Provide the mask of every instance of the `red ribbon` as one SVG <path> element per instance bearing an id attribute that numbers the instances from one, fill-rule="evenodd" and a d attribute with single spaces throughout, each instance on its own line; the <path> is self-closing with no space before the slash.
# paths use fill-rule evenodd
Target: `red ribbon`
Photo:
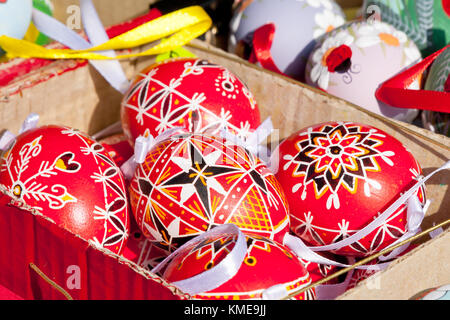
<path id="1" fill-rule="evenodd" d="M 401 73 L 391 78 L 382 84 L 377 90 L 375 94 L 378 100 L 390 106 L 401 108 L 408 108 L 426 110 L 446 113 L 450 113 L 450 93 L 446 92 L 433 91 L 429 90 L 416 90 L 406 89 L 416 78 L 423 74 L 426 70 L 443 51 L 450 47 L 450 44 L 424 59 L 420 62 Z"/>
<path id="2" fill-rule="evenodd" d="M 248 62 L 254 63 L 259 62 L 261 66 L 265 69 L 284 75 L 284 73 L 279 70 L 274 61 L 271 54 L 271 49 L 273 41 L 275 34 L 275 23 L 268 23 L 255 30 L 252 43 L 253 49 L 250 57 Z"/>

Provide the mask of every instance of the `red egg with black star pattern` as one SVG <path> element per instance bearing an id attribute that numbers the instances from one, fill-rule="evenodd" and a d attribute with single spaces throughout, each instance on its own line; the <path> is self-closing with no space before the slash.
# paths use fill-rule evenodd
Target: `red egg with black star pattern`
<path id="1" fill-rule="evenodd" d="M 140 72 L 136 77 L 123 99 L 121 107 L 121 118 L 124 131 L 133 145 L 136 137 L 152 135 L 156 136 L 169 129 L 176 127 L 182 127 L 191 132 L 217 135 L 223 127 L 227 128 L 232 133 L 242 138 L 246 137 L 261 124 L 259 109 L 253 95 L 243 82 L 227 69 L 221 66 L 202 59 L 186 58 L 176 58 L 153 64 Z"/>
<path id="2" fill-rule="evenodd" d="M 282 242 L 282 238 L 289 230 L 289 219 L 287 203 L 281 186 L 272 173 L 260 159 L 242 147 L 212 136 L 196 134 L 185 134 L 171 137 L 153 147 L 149 152 L 144 162 L 138 165 L 129 187 L 130 200 L 133 213 L 140 228 L 145 235 L 171 252 L 188 240 L 209 230 L 215 226 L 230 223 L 237 225 L 242 230 Z"/>
<path id="3" fill-rule="evenodd" d="M 19 135 L 8 150 L 1 157 L 0 184 L 8 193 L 34 210 L 49 218 L 58 225 L 87 241 L 91 241 L 96 245 L 110 250 L 115 253 L 121 253 L 127 240 L 130 221 L 124 179 L 120 170 L 115 164 L 102 145 L 79 131 L 68 127 L 49 125 L 31 129 Z"/>
<path id="4" fill-rule="evenodd" d="M 311 126 L 293 134 L 281 143 L 278 149 L 279 163 L 276 177 L 284 188 L 290 206 L 291 230 L 299 237 L 315 246 L 320 246 L 333 244 L 354 234 L 370 223 L 409 188 L 416 183 L 422 174 L 422 170 L 414 157 L 401 142 L 385 132 L 370 126 L 349 122 L 331 122 Z M 404 203 L 378 227 L 362 239 L 332 251 L 337 254 L 351 256 L 366 256 L 384 249 L 407 232 L 407 208 Z M 417 196 L 422 205 L 425 203 L 425 191 L 423 186 L 417 190 Z"/>
<path id="5" fill-rule="evenodd" d="M 244 260 L 236 274 L 229 280 L 212 290 L 193 295 L 193 299 L 210 300 L 232 300 L 262 299 L 264 290 L 277 285 L 285 286 L 287 295 L 294 295 L 292 299 L 299 300 L 315 300 L 316 296 L 314 288 L 295 294 L 296 291 L 300 291 L 312 283 L 310 275 L 301 261 L 286 247 L 267 238 L 245 233 L 247 248 Z M 217 236 L 217 238 L 205 241 L 194 247 L 189 246 L 177 253 L 164 272 L 163 277 L 170 282 L 174 282 L 190 278 L 210 269 L 222 261 L 232 250 L 236 242 L 236 235 Z"/>

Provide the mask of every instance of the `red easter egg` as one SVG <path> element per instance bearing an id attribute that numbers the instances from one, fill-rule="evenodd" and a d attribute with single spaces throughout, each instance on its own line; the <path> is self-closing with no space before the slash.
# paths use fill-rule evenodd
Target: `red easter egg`
<path id="1" fill-rule="evenodd" d="M 122 254 L 124 258 L 149 271 L 150 271 L 166 258 L 170 253 L 157 246 L 149 239 L 144 236 L 139 228 L 136 223 L 135 219 L 131 219 L 130 228 L 130 235 L 128 239 Z"/>
<path id="2" fill-rule="evenodd" d="M 138 136 L 150 134 L 156 136 L 168 129 L 176 127 L 183 127 L 190 132 L 216 134 L 224 127 L 234 134 L 242 138 L 246 137 L 261 124 L 259 109 L 252 94 L 243 82 L 225 68 L 205 60 L 189 58 L 180 58 L 167 60 L 152 65 L 140 72 L 124 97 L 121 107 L 121 116 L 123 129 L 132 144 Z"/>
<path id="3" fill-rule="evenodd" d="M 18 136 L 12 146 L 2 155 L 0 177 L 0 184 L 15 197 L 52 220 L 58 225 L 81 237 L 116 253 L 120 253 L 123 249 L 127 238 L 130 224 L 124 179 L 120 170 L 106 152 L 103 146 L 84 134 L 71 128 L 50 125 L 28 130 Z"/>
<path id="4" fill-rule="evenodd" d="M 237 273 L 231 279 L 210 291 L 194 295 L 193 299 L 212 300 L 232 300 L 261 299 L 264 290 L 276 285 L 285 285 L 289 295 L 311 284 L 311 279 L 306 269 L 300 260 L 286 247 L 272 240 L 255 235 L 245 234 L 247 246 L 247 251 L 244 260 Z M 171 283 L 189 278 L 208 270 L 222 261 L 233 248 L 236 242 L 236 236 L 225 235 L 217 237 L 209 241 L 205 241 L 193 248 L 189 246 L 176 254 L 174 258 L 168 265 L 164 273 L 163 277 Z M 314 287 L 293 297 L 294 300 L 312 300 L 316 298 Z"/>
<path id="5" fill-rule="evenodd" d="M 241 147 L 233 144 L 228 141 L 211 136 L 196 134 L 185 134 L 172 137 L 158 144 L 151 149 L 143 163 L 137 166 L 129 188 L 130 199 L 133 213 L 140 228 L 144 234 L 170 251 L 190 239 L 218 225 L 229 223 L 235 224 L 242 229 L 281 242 L 282 238 L 289 230 L 289 219 L 286 199 L 280 185 L 273 174 L 260 159 Z"/>
<path id="6" fill-rule="evenodd" d="M 290 206 L 291 230 L 299 237 L 315 246 L 333 244 L 359 231 L 399 198 L 400 194 L 415 184 L 422 173 L 421 168 L 411 153 L 397 140 L 388 134 L 376 128 L 365 125 L 348 122 L 329 122 L 304 129 L 292 135 L 279 145 L 279 164 L 276 176 L 285 191 Z M 352 256 L 365 256 L 381 250 L 392 243 L 406 232 L 407 214 L 406 205 L 402 205 L 379 227 L 362 239 L 332 252 L 338 254 Z M 424 188 L 419 188 L 417 194 L 423 205 L 425 201 Z"/>
<path id="7" fill-rule="evenodd" d="M 104 147 L 112 159 L 114 160 L 118 167 L 119 167 L 134 155 L 134 151 L 127 138 L 124 133 L 118 133 L 120 134 L 115 134 L 105 138 L 99 141 Z"/>
<path id="8" fill-rule="evenodd" d="M 311 278 L 313 284 L 318 281 L 328 277 L 339 270 L 339 267 L 333 265 L 321 264 L 316 262 L 312 262 L 301 258 L 299 258 L 306 268 Z M 326 252 L 324 253 L 317 253 L 326 258 L 331 260 L 338 261 L 337 257 L 330 253 Z M 338 276 L 324 283 L 325 284 L 335 284 L 339 282 Z"/>

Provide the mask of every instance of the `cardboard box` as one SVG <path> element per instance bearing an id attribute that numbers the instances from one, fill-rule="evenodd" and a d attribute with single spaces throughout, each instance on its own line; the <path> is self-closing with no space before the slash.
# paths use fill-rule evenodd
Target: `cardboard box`
<path id="1" fill-rule="evenodd" d="M 134 18 L 140 16 L 148 11 L 150 4 L 155 2 L 157 0 L 135 0 L 131 1 L 115 0 L 93 0 L 94 5 L 101 20 L 104 26 L 109 27 Z M 54 17 L 64 23 L 75 26 L 72 22 L 76 22 L 77 6 L 79 9 L 80 0 L 53 0 L 54 8 Z"/>
<path id="2" fill-rule="evenodd" d="M 0 198 L 1 212 L 0 241 L 9 245 L 0 251 L 0 285 L 17 296 L 28 299 L 185 299 L 190 297 L 134 262 L 97 249 L 78 237 L 58 227 L 47 219 L 3 194 Z M 258 102 L 263 119 L 270 116 L 281 139 L 304 127 L 329 120 L 354 121 L 374 126 L 392 135 L 406 145 L 416 157 L 426 175 L 450 159 L 450 139 L 412 125 L 384 118 L 359 107 L 290 79 L 262 69 L 226 52 L 195 39 L 187 48 L 196 55 L 227 67 L 247 84 Z M 17 133 L 23 120 L 31 111 L 40 114 L 40 125 L 51 124 L 68 125 L 93 134 L 118 121 L 121 96 L 86 61 L 52 61 L 32 73 L 12 81 L 0 89 L 0 128 Z M 398 259 L 385 270 L 362 282 L 355 288 L 347 292 L 337 299 L 408 299 L 418 292 L 428 288 L 450 283 L 450 233 L 447 228 L 441 235 L 431 240 L 426 236 L 418 241 L 420 246 Z M 448 186 L 450 173 L 442 172 L 431 179 L 427 184 L 427 197 L 433 200 L 421 227 L 424 230 L 449 218 L 450 200 Z M 129 78 L 154 61 L 154 56 L 122 61 L 122 66 Z M 73 283 L 71 276 L 78 271 L 81 276 L 81 284 Z"/>

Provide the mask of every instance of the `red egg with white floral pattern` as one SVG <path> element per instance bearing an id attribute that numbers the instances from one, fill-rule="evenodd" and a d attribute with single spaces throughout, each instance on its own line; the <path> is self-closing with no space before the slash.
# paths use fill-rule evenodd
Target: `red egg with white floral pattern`
<path id="1" fill-rule="evenodd" d="M 299 291 L 312 283 L 308 272 L 300 260 L 286 247 L 276 242 L 260 236 L 245 234 L 247 249 L 244 260 L 236 274 L 229 280 L 218 287 L 209 291 L 193 295 L 193 299 L 210 300 L 236 300 L 261 299 L 265 290 L 276 285 L 284 286 L 288 295 L 294 295 L 292 299 L 301 300 L 314 300 L 316 296 L 314 288 L 305 291 L 295 295 L 296 291 Z M 227 235 L 217 237 L 209 241 L 205 241 L 195 247 L 189 246 L 178 253 L 168 265 L 162 277 L 170 282 L 174 282 L 190 278 L 210 269 L 222 261 L 232 250 L 236 242 L 236 236 Z"/>
<path id="2" fill-rule="evenodd" d="M 31 208 L 54 221 L 58 225 L 88 241 L 119 254 L 123 249 L 128 236 L 129 224 L 129 217 L 124 179 L 120 170 L 105 150 L 103 146 L 86 135 L 72 128 L 50 125 L 28 130 L 18 136 L 11 147 L 3 154 L 1 160 L 0 185 L 8 191 L 11 195 Z"/>
<path id="3" fill-rule="evenodd" d="M 278 148 L 279 164 L 276 176 L 285 191 L 290 206 L 291 230 L 299 237 L 315 246 L 320 246 L 333 244 L 354 234 L 366 226 L 398 199 L 400 195 L 415 184 L 422 175 L 422 170 L 413 155 L 399 141 L 382 130 L 366 125 L 349 122 L 330 122 L 309 127 L 292 135 L 282 142 Z M 332 251 L 337 254 L 352 256 L 365 256 L 381 250 L 401 237 L 407 230 L 407 207 L 404 203 L 396 209 L 384 222 L 365 237 L 348 245 Z M 416 193 L 422 206 L 425 202 L 425 189 L 421 186 Z"/>
<path id="4" fill-rule="evenodd" d="M 121 107 L 121 118 L 124 131 L 132 144 L 139 135 L 145 136 L 149 134 L 156 136 L 168 129 L 181 126 L 191 132 L 199 133 L 216 134 L 224 127 L 237 136 L 245 138 L 261 124 L 259 109 L 252 94 L 245 84 L 226 68 L 212 63 L 206 60 L 189 58 L 179 58 L 166 60 L 152 65 L 141 71 L 137 76 L 123 99 Z"/>
<path id="5" fill-rule="evenodd" d="M 138 224 L 144 235 L 171 251 L 190 239 L 216 226 L 229 223 L 237 225 L 242 230 L 282 242 L 282 238 L 289 230 L 289 219 L 287 203 L 281 186 L 272 173 L 260 159 L 242 147 L 212 136 L 196 134 L 185 134 L 171 137 L 153 147 L 142 164 L 138 165 L 131 181 L 129 191 L 132 210 Z"/>

